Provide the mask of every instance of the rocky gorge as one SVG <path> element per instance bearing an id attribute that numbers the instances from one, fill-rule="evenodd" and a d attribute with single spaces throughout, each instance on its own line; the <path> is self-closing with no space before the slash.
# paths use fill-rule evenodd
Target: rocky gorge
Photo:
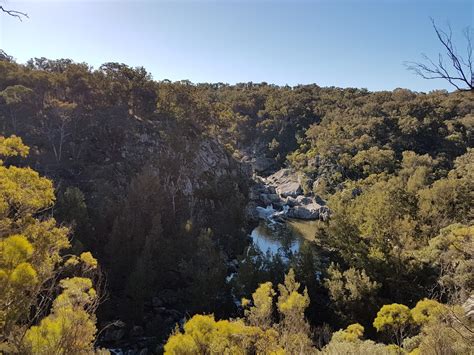
<path id="1" fill-rule="evenodd" d="M 249 204 L 247 208 L 247 213 L 250 219 L 255 221 L 260 219 L 272 221 L 283 221 L 287 218 L 291 218 L 305 220 L 328 220 L 330 213 L 329 209 L 321 198 L 310 193 L 304 193 L 302 188 L 301 177 L 299 174 L 287 168 L 283 168 L 272 174 L 266 177 L 259 176 L 254 173 L 254 183 L 250 190 L 249 197 Z"/>
<path id="2" fill-rule="evenodd" d="M 317 196 L 310 194 L 304 194 L 300 175 L 288 168 L 283 168 L 268 176 L 259 176 L 253 166 L 247 162 L 240 162 L 233 161 L 215 144 L 210 141 L 204 141 L 199 143 L 194 151 L 193 159 L 189 160 L 186 168 L 194 174 L 187 173 L 177 174 L 178 179 L 168 181 L 180 189 L 185 197 L 192 191 L 199 190 L 194 181 L 180 180 L 179 176 L 202 176 L 211 170 L 221 176 L 233 176 L 237 175 L 248 180 L 249 189 L 247 198 L 246 213 L 249 241 L 264 253 L 268 251 L 272 254 L 278 253 L 282 247 L 289 247 L 293 253 L 297 252 L 304 238 L 293 228 L 292 223 L 313 223 L 318 220 L 326 220 L 329 216 L 329 210 L 324 201 Z M 136 322 L 126 323 L 121 320 L 108 325 L 100 338 L 100 343 L 106 346 L 115 354 L 146 354 L 150 350 L 160 346 L 160 336 L 150 336 L 150 330 L 160 328 L 164 332 L 171 331 L 175 324 L 182 324 L 186 318 L 186 312 L 175 305 L 180 295 L 174 290 L 165 289 L 156 294 L 145 302 L 145 316 L 142 322 Z M 227 267 L 227 279 L 231 280 L 233 275 L 239 272 L 240 265 L 237 259 L 228 258 Z M 291 232 L 283 237 L 283 230 Z"/>

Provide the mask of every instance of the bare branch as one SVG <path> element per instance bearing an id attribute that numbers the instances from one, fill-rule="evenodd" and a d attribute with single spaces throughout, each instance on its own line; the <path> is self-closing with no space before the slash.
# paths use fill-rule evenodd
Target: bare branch
<path id="1" fill-rule="evenodd" d="M 21 22 L 22 20 L 22 18 L 29 18 L 27 14 L 26 13 L 14 10 L 8 10 L 4 8 L 4 7 L 0 5 L 0 10 L 10 16 L 18 18 Z"/>
<path id="2" fill-rule="evenodd" d="M 473 84 L 474 82 L 474 68 L 472 54 L 473 54 L 472 37 L 472 33 L 471 29 L 468 27 L 464 30 L 464 36 L 467 42 L 467 47 L 468 53 L 467 62 L 465 65 L 469 67 L 470 74 L 471 78 L 471 84 Z"/>
<path id="3" fill-rule="evenodd" d="M 472 54 L 472 40 L 469 28 L 464 31 L 464 36 L 467 41 L 467 60 L 458 54 L 455 46 L 452 40 L 452 30 L 449 24 L 447 32 L 441 29 L 436 25 L 435 21 L 431 18 L 432 25 L 439 41 L 440 41 L 445 51 L 444 55 L 439 52 L 437 64 L 423 53 L 422 56 L 426 64 L 418 62 L 405 62 L 406 68 L 425 79 L 443 79 L 447 81 L 458 90 L 474 91 L 474 78 Z M 447 66 L 444 59 L 445 57 L 450 65 Z"/>

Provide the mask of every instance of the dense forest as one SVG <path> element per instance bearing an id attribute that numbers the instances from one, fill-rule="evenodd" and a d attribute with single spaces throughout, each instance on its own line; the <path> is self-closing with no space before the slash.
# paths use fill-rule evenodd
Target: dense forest
<path id="1" fill-rule="evenodd" d="M 171 354 L 312 354 L 470 354 L 474 346 L 473 309 L 474 269 L 474 103 L 472 91 L 416 93 L 405 89 L 376 92 L 354 88 L 320 87 L 316 85 L 278 86 L 265 83 L 195 84 L 188 82 L 154 81 L 144 68 L 109 62 L 96 69 L 68 59 L 35 58 L 21 65 L 3 51 L 0 55 L 0 328 L 0 353 L 43 354 L 106 353 L 115 347 L 128 354 L 162 353 Z M 270 254 L 256 248 L 248 234 L 257 222 L 249 209 L 252 191 L 259 179 L 284 168 L 297 174 L 303 195 L 323 201 L 330 212 L 297 252 Z"/>

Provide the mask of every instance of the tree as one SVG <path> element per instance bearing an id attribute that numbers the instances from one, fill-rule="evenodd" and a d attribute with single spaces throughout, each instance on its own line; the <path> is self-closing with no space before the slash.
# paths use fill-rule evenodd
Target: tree
<path id="1" fill-rule="evenodd" d="M 340 341 L 336 338 L 323 348 L 321 353 L 324 355 L 335 355 L 346 354 L 363 355 L 367 354 L 376 355 L 392 355 L 395 353 L 389 347 L 383 344 L 377 343 L 370 340 L 350 342 L 346 341 Z"/>
<path id="2" fill-rule="evenodd" d="M 256 349 L 258 353 L 277 353 L 276 351 L 281 350 L 276 345 L 276 335 L 274 330 L 269 330 L 265 331 L 255 326 L 248 326 L 241 320 L 222 320 L 216 321 L 213 315 L 196 315 L 184 324 L 184 333 L 176 331 L 170 337 L 164 347 L 164 353 L 168 355 L 215 354 L 241 354 L 254 353 Z"/>
<path id="3" fill-rule="evenodd" d="M 367 354 L 376 354 L 385 355 L 394 354 L 390 347 L 383 344 L 378 344 L 370 340 L 362 340 L 364 333 L 364 327 L 357 323 L 350 325 L 345 329 L 334 332 L 329 343 L 322 350 L 322 354 L 334 355 L 345 354 L 356 354 L 360 355 Z"/>
<path id="4" fill-rule="evenodd" d="M 82 237 L 86 235 L 86 229 L 89 223 L 89 217 L 84 194 L 79 188 L 69 186 L 63 192 L 59 194 L 55 214 L 60 222 L 66 223 L 70 224 L 81 243 L 88 242 L 90 243 L 90 240 L 84 240 Z"/>
<path id="5" fill-rule="evenodd" d="M 378 312 L 373 324 L 373 325 L 379 333 L 383 331 L 391 334 L 394 338 L 399 348 L 402 344 L 403 340 L 406 336 L 408 327 L 411 325 L 412 321 L 410 310 L 407 306 L 400 304 L 393 303 L 395 304 L 385 305 Z"/>
<path id="6" fill-rule="evenodd" d="M 48 139 L 54 153 L 56 163 L 60 163 L 63 157 L 64 149 L 68 140 L 72 133 L 71 125 L 72 125 L 74 109 L 78 106 L 74 103 L 63 102 L 58 100 L 52 100 L 47 107 L 48 114 L 46 115 L 47 119 L 43 123 L 43 129 Z"/>
<path id="7" fill-rule="evenodd" d="M 428 245 L 420 251 L 420 256 L 422 260 L 436 268 L 439 274 L 437 281 L 440 287 L 442 296 L 446 296 L 450 302 L 464 302 L 471 295 L 474 288 L 474 262 L 473 258 L 474 252 L 474 227 L 457 224 L 453 224 L 445 228 L 441 229 L 439 235 L 431 239 Z"/>
<path id="8" fill-rule="evenodd" d="M 16 111 L 26 106 L 27 102 L 30 101 L 34 93 L 33 90 L 22 85 L 13 85 L 8 87 L 2 91 L 0 91 L 0 97 L 2 97 L 6 104 L 8 108 L 11 122 L 11 126 L 14 132 L 17 130 L 17 113 Z"/>
<path id="9" fill-rule="evenodd" d="M 273 305 L 273 298 L 275 295 L 271 282 L 267 282 L 261 284 L 256 291 L 252 294 L 253 306 L 252 306 L 245 310 L 245 316 L 249 324 L 254 326 L 258 326 L 264 329 L 269 329 L 272 323 Z M 245 308 L 250 301 L 246 299 L 242 299 L 242 304 Z"/>
<path id="10" fill-rule="evenodd" d="M 364 270 L 360 271 L 354 268 L 350 268 L 342 273 L 337 265 L 331 264 L 328 270 L 329 277 L 325 280 L 324 284 L 328 290 L 332 303 L 343 320 L 348 321 L 368 321 L 367 317 L 371 316 L 371 311 L 375 311 L 376 304 L 376 300 L 375 296 L 381 285 L 369 278 Z"/>
<path id="11" fill-rule="evenodd" d="M 364 333 L 364 327 L 358 323 L 354 323 L 354 324 L 349 325 L 346 329 L 338 331 L 333 334 L 332 340 L 339 341 L 355 342 L 359 340 L 363 337 Z"/>
<path id="12" fill-rule="evenodd" d="M 309 326 L 304 317 L 304 312 L 310 302 L 306 290 L 302 293 L 299 292 L 300 284 L 296 281 L 292 268 L 285 278 L 285 283 L 279 285 L 280 294 L 277 302 L 280 318 L 280 323 L 272 323 L 273 299 L 275 293 L 270 282 L 262 283 L 252 295 L 254 305 L 251 305 L 249 300 L 243 299 L 243 305 L 245 309 L 245 319 L 215 321 L 214 315 L 196 315 L 184 324 L 184 333 L 176 329 L 164 346 L 165 354 L 181 355 L 188 354 L 246 354 L 250 353 L 265 354 L 308 354 L 315 353 L 316 349 L 312 347 L 309 331 Z"/>
<path id="13" fill-rule="evenodd" d="M 219 312 L 224 306 L 226 301 L 230 299 L 230 291 L 226 283 L 226 270 L 224 266 L 224 257 L 220 249 L 217 247 L 211 229 L 200 231 L 200 235 L 196 237 L 189 243 L 193 245 L 191 257 L 187 260 L 183 260 L 179 266 L 181 276 L 183 280 L 188 280 L 189 285 L 186 290 L 190 301 L 190 308 L 195 312 L 209 312 L 214 311 Z"/>
<path id="14" fill-rule="evenodd" d="M 420 301 L 412 311 L 420 307 L 420 302 L 423 302 L 421 306 L 426 314 L 430 314 L 428 318 L 424 317 L 422 318 L 424 322 L 418 337 L 417 351 L 421 354 L 471 354 L 474 343 L 474 320 L 465 314 L 465 310 L 461 307 L 457 306 L 438 305 L 434 304 L 428 305 L 425 301 Z"/>
<path id="15" fill-rule="evenodd" d="M 473 199 L 474 193 L 472 189 L 474 182 L 464 178 L 458 179 L 448 178 L 438 180 L 430 187 L 419 191 L 419 218 L 423 220 L 427 234 L 435 235 L 438 231 L 454 222 L 467 223 L 473 218 Z"/>
<path id="16" fill-rule="evenodd" d="M 367 150 L 362 150 L 357 153 L 353 158 L 353 165 L 357 168 L 361 170 L 363 174 L 368 175 L 373 174 L 380 173 L 384 171 L 389 172 L 393 171 L 394 162 L 395 162 L 394 152 L 390 149 L 381 149 L 377 147 L 372 147 Z"/>
<path id="17" fill-rule="evenodd" d="M 106 250 L 113 259 L 118 260 L 111 265 L 111 286 L 120 288 L 126 283 L 131 282 L 129 270 L 131 265 L 136 265 L 137 261 L 144 251 L 144 247 L 146 243 L 148 248 L 156 249 L 159 243 L 162 239 L 162 225 L 161 214 L 166 201 L 165 196 L 158 173 L 152 169 L 146 168 L 134 178 L 133 178 L 128 189 L 127 196 L 121 201 L 120 210 L 117 214 L 114 221 L 112 230 Z M 153 275 L 152 270 L 148 270 L 148 274 Z M 148 283 L 145 288 L 148 291 L 150 284 Z"/>
<path id="18" fill-rule="evenodd" d="M 65 250 L 70 247 L 67 228 L 56 226 L 56 221 L 43 213 L 52 207 L 55 199 L 52 181 L 42 177 L 34 170 L 6 164 L 0 159 L 0 279 L 1 283 L 0 294 L 0 352 L 11 353 L 43 354 L 62 349 L 63 353 L 69 353 L 93 350 L 93 341 L 96 330 L 94 312 L 99 300 L 97 293 L 92 287 L 92 280 L 98 273 L 97 261 L 87 252 L 78 257 L 65 255 Z M 8 159 L 15 156 L 26 157 L 29 151 L 20 138 L 14 136 L 6 138 L 0 135 L 0 157 Z M 57 290 L 59 284 L 64 291 L 53 301 L 51 315 L 39 321 L 51 306 L 50 301 Z M 65 274 L 86 276 L 69 278 L 58 281 Z"/>
<path id="19" fill-rule="evenodd" d="M 304 313 L 310 302 L 306 287 L 302 293 L 299 292 L 300 287 L 300 283 L 295 280 L 295 274 L 293 269 L 290 269 L 288 273 L 285 277 L 284 284 L 278 284 L 279 294 L 277 307 L 281 317 L 278 327 L 280 335 L 280 344 L 285 350 L 291 353 L 307 353 L 311 348 L 310 327 L 305 318 Z"/>
<path id="20" fill-rule="evenodd" d="M 455 46 L 452 41 L 452 31 L 450 25 L 447 32 L 438 27 L 433 19 L 431 19 L 432 25 L 439 41 L 440 41 L 445 51 L 445 56 L 439 53 L 437 63 L 426 55 L 422 54 L 423 58 L 426 63 L 412 62 L 407 62 L 407 68 L 415 73 L 425 79 L 444 79 L 457 89 L 470 91 L 474 91 L 474 68 L 472 54 L 473 50 L 472 43 L 472 31 L 468 26 L 464 31 L 464 36 L 467 42 L 467 57 L 463 58 L 457 51 Z M 445 63 L 446 58 L 449 64 Z"/>
<path id="21" fill-rule="evenodd" d="M 438 318 L 446 312 L 446 307 L 435 300 L 429 299 L 424 299 L 417 302 L 416 306 L 411 310 L 411 314 L 413 319 L 416 324 L 420 325 L 424 325 L 430 322 L 436 321 Z"/>
<path id="22" fill-rule="evenodd" d="M 92 286 L 92 282 L 89 278 L 75 277 L 61 280 L 60 284 L 64 291 L 54 300 L 50 315 L 42 319 L 39 325 L 31 327 L 26 333 L 23 347 L 26 352 L 32 354 L 57 354 L 88 353 L 92 352 L 96 333 L 95 317 L 91 316 L 91 311 L 95 311 L 98 303 L 98 297 L 96 292 Z"/>

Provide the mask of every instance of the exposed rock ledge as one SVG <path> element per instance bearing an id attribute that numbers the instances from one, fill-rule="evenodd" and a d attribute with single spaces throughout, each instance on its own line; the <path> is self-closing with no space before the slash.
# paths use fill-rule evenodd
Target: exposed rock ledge
<path id="1" fill-rule="evenodd" d="M 292 197 L 297 197 L 303 193 L 301 185 L 299 176 L 291 171 L 290 169 L 281 169 L 272 175 L 268 176 L 264 181 L 266 185 L 274 187 L 276 192 L 281 198 Z"/>
<path id="2" fill-rule="evenodd" d="M 266 178 L 256 177 L 256 183 L 251 190 L 250 197 L 251 203 L 249 207 L 249 213 L 253 219 L 265 219 L 273 221 L 277 221 L 286 218 L 294 218 L 308 220 L 314 220 L 318 219 L 325 220 L 329 217 L 329 210 L 322 200 L 314 196 L 304 196 L 299 176 L 289 169 L 282 169 Z"/>

